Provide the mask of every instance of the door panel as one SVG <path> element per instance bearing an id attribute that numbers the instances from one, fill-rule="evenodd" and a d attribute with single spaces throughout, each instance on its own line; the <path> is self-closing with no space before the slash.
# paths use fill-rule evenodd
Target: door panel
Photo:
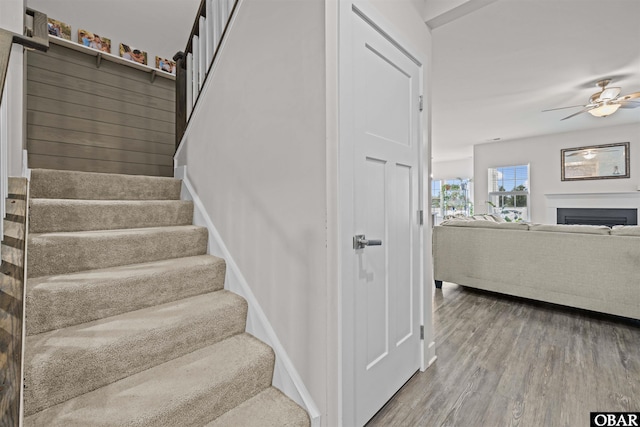
<path id="1" fill-rule="evenodd" d="M 366 284 L 364 288 L 364 298 L 366 298 L 366 363 L 368 369 L 384 358 L 388 352 L 388 315 L 389 309 L 387 275 L 388 269 L 388 261 L 385 249 L 381 246 L 371 247 L 366 257 L 359 258 L 367 264 L 358 270 Z M 387 217 L 385 200 L 386 186 L 386 162 L 378 159 L 366 158 L 365 179 L 368 183 L 368 190 L 365 195 L 366 210 L 372 214 L 366 216 L 365 227 L 371 235 L 382 236 L 386 234 Z"/>
<path id="2" fill-rule="evenodd" d="M 372 136 L 403 144 L 410 143 L 410 118 L 409 101 L 412 94 L 406 89 L 410 86 L 407 81 L 412 77 L 406 74 L 386 57 L 367 43 L 365 49 L 365 67 L 370 71 L 364 77 L 365 90 L 367 98 L 366 121 L 367 132 Z"/>
<path id="3" fill-rule="evenodd" d="M 412 168 L 406 165 L 396 164 L 395 169 L 396 180 L 395 185 L 393 207 L 395 211 L 393 238 L 390 242 L 394 245 L 392 250 L 395 255 L 395 263 L 393 271 L 393 282 L 395 286 L 395 302 L 396 324 L 393 343 L 397 346 L 401 345 L 404 340 L 409 339 L 414 332 L 413 315 L 413 300 L 412 285 L 414 281 L 412 275 L 412 219 L 415 208 L 412 203 Z"/>

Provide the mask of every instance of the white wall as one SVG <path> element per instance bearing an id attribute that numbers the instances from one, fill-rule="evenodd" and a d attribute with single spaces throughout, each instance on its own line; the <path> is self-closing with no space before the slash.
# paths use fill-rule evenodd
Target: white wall
<path id="1" fill-rule="evenodd" d="M 473 157 L 468 158 L 448 161 L 432 161 L 432 173 L 433 179 L 437 179 L 444 180 L 460 178 L 473 178 Z"/>
<path id="2" fill-rule="evenodd" d="M 259 302 L 294 365 L 321 411 L 326 415 L 327 383 L 330 374 L 327 370 L 327 212 L 325 118 L 325 10 L 323 1 L 244 0 L 204 97 L 200 100 L 177 160 L 178 165 L 187 165 L 187 173 L 212 220 Z"/>
<path id="3" fill-rule="evenodd" d="M 148 53 L 149 65 L 155 66 L 155 55 L 170 59 L 178 51 L 184 50 L 201 0 L 26 0 L 27 6 L 47 14 L 51 18 L 67 23 L 72 26 L 72 41 L 77 41 L 77 30 L 83 29 L 111 39 L 112 43 L 112 54 L 118 55 L 119 44 L 123 43 L 134 46 Z"/>
<path id="4" fill-rule="evenodd" d="M 7 138 L 7 154 L 8 176 L 22 176 L 23 151 L 24 139 L 24 118 L 23 109 L 24 87 L 23 71 L 24 65 L 23 46 L 13 44 L 5 84 L 5 102 L 0 113 L 0 138 Z M 24 10 L 23 0 L 0 0 L 0 27 L 16 33 L 23 34 Z"/>
<path id="5" fill-rule="evenodd" d="M 2 0 L 0 3 L 0 27 L 7 30 L 17 33 L 22 34 L 22 28 L 24 17 L 24 9 L 23 0 Z"/>
<path id="6" fill-rule="evenodd" d="M 475 212 L 486 212 L 488 180 L 487 169 L 493 167 L 530 164 L 530 199 L 531 221 L 541 223 L 548 222 L 546 216 L 546 203 L 544 194 L 551 193 L 629 192 L 637 191 L 640 184 L 640 123 L 635 124 L 601 128 L 584 131 L 562 133 L 531 138 L 478 145 L 474 146 L 475 192 Z M 630 141 L 630 178 L 580 181 L 561 181 L 561 162 L 560 149 L 567 148 L 622 142 Z M 624 111 L 623 113 L 635 113 L 632 111 Z"/>

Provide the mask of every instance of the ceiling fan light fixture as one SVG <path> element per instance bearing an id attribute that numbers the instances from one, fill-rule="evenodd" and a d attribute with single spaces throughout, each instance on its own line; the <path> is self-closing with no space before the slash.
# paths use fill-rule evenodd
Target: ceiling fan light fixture
<path id="1" fill-rule="evenodd" d="M 555 108 L 543 110 L 543 112 L 582 107 L 581 110 L 561 119 L 563 121 L 582 114 L 586 112 L 590 113 L 593 117 L 606 117 L 614 113 L 620 108 L 635 108 L 640 107 L 640 102 L 629 100 L 640 98 L 640 91 L 626 95 L 620 96 L 621 87 L 606 87 L 612 79 L 606 79 L 597 82 L 596 86 L 602 90 L 590 96 L 588 104 L 583 105 L 579 105 Z"/>
<path id="2" fill-rule="evenodd" d="M 593 159 L 596 155 L 592 152 L 589 150 L 583 157 L 588 160 Z"/>
<path id="3" fill-rule="evenodd" d="M 620 104 L 615 104 L 607 103 L 595 108 L 588 111 L 592 116 L 599 117 L 605 117 L 610 115 L 616 112 L 620 108 Z"/>

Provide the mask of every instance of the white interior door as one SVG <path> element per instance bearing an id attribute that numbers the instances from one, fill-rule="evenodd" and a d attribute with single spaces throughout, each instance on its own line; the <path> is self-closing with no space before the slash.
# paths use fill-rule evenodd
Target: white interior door
<path id="1" fill-rule="evenodd" d="M 366 423 L 385 403 L 420 367 L 420 227 L 418 219 L 419 201 L 419 137 L 420 67 L 395 44 L 357 15 L 353 14 L 354 63 L 353 67 L 354 103 L 354 229 L 357 235 L 365 235 L 368 240 L 381 240 L 381 245 L 370 245 L 353 251 L 351 255 L 355 277 L 354 289 L 355 297 L 355 418 L 358 425 Z"/>

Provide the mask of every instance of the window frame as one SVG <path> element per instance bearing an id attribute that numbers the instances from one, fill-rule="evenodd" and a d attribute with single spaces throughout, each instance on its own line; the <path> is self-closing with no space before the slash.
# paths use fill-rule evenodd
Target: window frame
<path id="1" fill-rule="evenodd" d="M 525 208 L 526 216 L 515 220 L 518 221 L 530 221 L 531 216 L 530 207 L 530 185 L 526 185 L 527 190 L 499 191 L 488 191 L 488 202 L 492 203 L 489 207 L 495 212 L 490 212 L 499 215 L 504 218 L 506 217 L 502 214 L 503 209 L 513 208 L 514 210 L 518 210 L 518 208 Z M 525 182 L 530 183 L 530 164 L 522 164 L 518 165 L 501 166 L 493 167 L 489 167 L 487 172 L 488 180 L 488 187 L 498 183 L 500 181 L 494 181 L 491 177 L 492 171 L 503 173 L 505 172 L 499 170 L 512 169 L 514 172 L 514 185 L 518 181 L 516 172 L 518 168 L 525 167 L 527 173 Z M 514 199 L 513 206 L 503 206 L 493 204 L 493 199 L 495 197 L 508 197 L 513 197 Z M 525 206 L 518 206 L 516 202 L 518 196 L 525 196 L 526 204 Z"/>

